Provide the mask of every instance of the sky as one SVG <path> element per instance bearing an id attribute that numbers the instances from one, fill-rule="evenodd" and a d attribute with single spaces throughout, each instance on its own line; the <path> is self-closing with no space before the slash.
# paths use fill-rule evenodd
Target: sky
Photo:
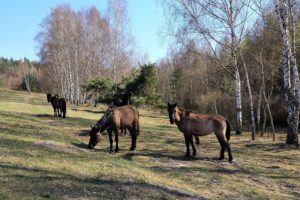
<path id="1" fill-rule="evenodd" d="M 38 45 L 34 38 L 40 30 L 39 24 L 41 24 L 43 19 L 50 14 L 51 9 L 60 4 L 69 4 L 76 12 L 82 8 L 87 8 L 94 5 L 102 12 L 106 11 L 107 0 L 0 0 L 0 57 L 19 59 L 26 57 L 32 60 L 39 60 L 37 53 L 38 51 L 37 47 Z M 165 57 L 167 50 L 167 46 L 166 39 L 161 36 L 161 30 L 164 24 L 163 12 L 158 0 L 127 0 L 128 6 L 128 15 L 130 19 L 130 29 L 132 34 L 136 40 L 136 44 L 137 52 L 142 55 L 146 54 L 150 62 L 155 62 L 161 58 Z"/>

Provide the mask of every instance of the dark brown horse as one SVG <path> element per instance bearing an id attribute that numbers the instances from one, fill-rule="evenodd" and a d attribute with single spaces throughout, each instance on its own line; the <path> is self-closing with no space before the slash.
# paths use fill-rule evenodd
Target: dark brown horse
<path id="1" fill-rule="evenodd" d="M 114 132 L 115 136 L 115 140 L 116 144 L 115 153 L 119 151 L 118 142 L 119 129 L 128 129 L 130 133 L 132 141 L 130 150 L 136 150 L 136 140 L 139 133 L 139 114 L 137 109 L 131 105 L 127 105 L 119 107 L 113 106 L 109 107 L 107 111 L 91 130 L 90 133 L 90 138 L 88 146 L 89 149 L 93 149 L 100 140 L 104 131 L 107 130 L 109 135 L 110 147 L 110 153 L 112 153 L 113 145 L 112 133 Z"/>
<path id="2" fill-rule="evenodd" d="M 66 117 L 66 102 L 64 98 L 60 98 L 57 94 L 53 96 L 52 95 L 48 93 L 47 96 L 48 103 L 51 102 L 51 104 L 54 110 L 54 116 L 62 117 L 61 116 L 64 118 Z"/>
<path id="3" fill-rule="evenodd" d="M 196 149 L 194 145 L 193 138 L 192 136 L 204 136 L 214 132 L 221 146 L 221 150 L 219 160 L 225 159 L 224 158 L 225 149 L 228 153 L 229 161 L 231 162 L 233 158 L 231 152 L 229 141 L 230 137 L 230 127 L 228 121 L 223 116 L 215 114 L 205 115 L 207 114 L 200 114 L 194 113 L 178 107 L 176 102 L 174 105 L 168 103 L 168 110 L 170 122 L 171 124 L 175 123 L 180 131 L 184 134 L 187 151 L 185 156 L 190 158 L 190 152 L 189 145 L 191 144 L 193 151 L 193 156 L 197 155 L 196 154 Z"/>

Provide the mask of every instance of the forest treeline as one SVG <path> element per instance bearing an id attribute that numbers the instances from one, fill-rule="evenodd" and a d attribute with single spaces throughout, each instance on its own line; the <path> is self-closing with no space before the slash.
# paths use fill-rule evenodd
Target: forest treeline
<path id="1" fill-rule="evenodd" d="M 163 107 L 166 102 L 176 102 L 183 107 L 203 113 L 217 113 L 226 116 L 236 128 L 237 133 L 241 133 L 243 128 L 251 128 L 253 140 L 258 132 L 264 132 L 267 126 L 272 127 L 276 126 L 287 127 L 293 142 L 297 140 L 300 95 L 297 59 L 300 55 L 296 50 L 300 40 L 298 28 L 300 24 L 298 6 L 293 0 L 262 1 L 258 0 L 225 1 L 213 0 L 172 1 L 168 0 L 160 1 L 166 15 L 166 37 L 172 38 L 168 55 L 155 63 L 149 63 L 135 51 L 135 41 L 129 30 L 129 20 L 126 1 L 109 0 L 107 10 L 102 13 L 95 7 L 75 11 L 68 5 L 60 5 L 52 9 L 49 15 L 42 21 L 40 30 L 36 37 L 36 41 L 39 47 L 39 62 L 33 62 L 28 60 L 18 61 L 0 58 L 1 85 L 12 88 L 27 88 L 25 84 L 32 85 L 33 91 L 58 93 L 71 103 L 78 104 L 97 101 L 109 103 L 128 98 L 137 105 L 146 104 Z"/>

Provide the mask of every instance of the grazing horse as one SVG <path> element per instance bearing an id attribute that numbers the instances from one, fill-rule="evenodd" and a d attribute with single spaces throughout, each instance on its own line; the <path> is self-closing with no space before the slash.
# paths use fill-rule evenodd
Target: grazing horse
<path id="1" fill-rule="evenodd" d="M 122 96 L 122 98 L 120 98 L 112 102 L 111 105 L 113 106 L 122 107 L 120 106 L 130 105 L 130 101 L 131 95 L 130 93 L 124 93 Z M 126 128 L 122 129 L 121 127 L 120 131 L 121 129 L 121 133 L 119 134 L 123 135 L 126 135 Z"/>
<path id="2" fill-rule="evenodd" d="M 61 117 L 61 113 L 62 114 L 64 115 L 62 117 L 65 118 L 66 116 L 66 102 L 64 98 L 60 98 L 57 94 L 53 96 L 52 95 L 48 93 L 47 96 L 48 103 L 51 102 L 51 104 L 54 110 L 54 116 L 56 116 Z"/>
<path id="3" fill-rule="evenodd" d="M 119 150 L 118 144 L 119 138 L 118 140 L 119 129 L 128 129 L 130 133 L 132 142 L 131 141 L 131 146 L 130 150 L 136 150 L 136 140 L 139 133 L 139 114 L 137 109 L 131 105 L 127 105 L 119 107 L 113 106 L 109 107 L 107 111 L 91 130 L 90 133 L 90 138 L 88 146 L 89 149 L 93 149 L 100 140 L 103 133 L 106 129 L 109 135 L 110 147 L 110 153 L 112 153 L 113 144 L 112 133 L 113 131 L 115 134 L 115 141 L 116 145 L 115 152 L 116 154 Z"/>
<path id="4" fill-rule="evenodd" d="M 221 146 L 221 150 L 219 160 L 224 159 L 224 154 L 226 149 L 228 152 L 228 156 L 230 163 L 233 159 L 229 142 L 230 136 L 230 127 L 228 121 L 223 116 L 215 114 L 205 115 L 207 114 L 198 114 L 181 108 L 177 106 L 177 103 L 173 104 L 168 103 L 168 110 L 170 122 L 173 125 L 174 121 L 178 128 L 184 135 L 186 146 L 186 152 L 185 157 L 190 157 L 190 150 L 189 145 L 191 144 L 193 151 L 193 156 L 197 155 L 196 154 L 196 149 L 194 145 L 193 138 L 192 136 L 204 136 L 214 132 Z"/>

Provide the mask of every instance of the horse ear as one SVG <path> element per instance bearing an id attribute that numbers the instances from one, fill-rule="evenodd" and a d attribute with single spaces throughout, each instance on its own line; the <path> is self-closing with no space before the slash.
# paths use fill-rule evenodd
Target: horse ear
<path id="1" fill-rule="evenodd" d="M 174 105 L 175 108 L 177 105 L 177 101 Z"/>
<path id="2" fill-rule="evenodd" d="M 91 130 L 93 128 L 92 124 L 90 124 Z"/>
<path id="3" fill-rule="evenodd" d="M 168 107 L 170 107 L 171 106 L 169 102 L 168 103 Z"/>

